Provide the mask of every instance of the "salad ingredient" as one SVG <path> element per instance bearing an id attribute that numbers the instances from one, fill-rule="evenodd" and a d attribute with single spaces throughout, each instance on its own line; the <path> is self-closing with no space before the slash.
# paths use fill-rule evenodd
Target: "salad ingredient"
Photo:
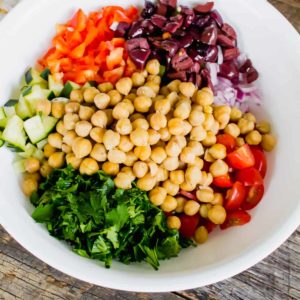
<path id="1" fill-rule="evenodd" d="M 238 211 L 233 211 L 228 213 L 227 215 L 224 223 L 220 225 L 221 230 L 222 229 L 225 229 L 234 226 L 238 226 L 246 224 L 251 221 L 251 217 L 246 211 L 240 210 L 236 210 Z"/>
<path id="2" fill-rule="evenodd" d="M 250 132 L 246 135 L 245 140 L 249 145 L 256 145 L 260 144 L 262 140 L 262 136 L 261 135 L 257 130 L 254 130 Z"/>
<path id="3" fill-rule="evenodd" d="M 263 151 L 257 147 L 251 147 L 251 150 L 255 159 L 255 163 L 254 167 L 258 170 L 263 178 L 265 177 L 267 168 L 267 161 L 265 155 Z"/>
<path id="4" fill-rule="evenodd" d="M 238 171 L 236 175 L 236 179 L 242 183 L 246 186 L 255 186 L 262 185 L 263 183 L 263 179 L 261 175 L 258 170 L 257 171 L 254 167 L 250 167 Z"/>
<path id="5" fill-rule="evenodd" d="M 204 227 L 206 226 L 199 226 L 196 230 L 194 236 L 195 241 L 199 244 L 205 243 L 207 241 L 208 237 L 208 232 L 206 228 Z"/>
<path id="6" fill-rule="evenodd" d="M 99 171 L 90 176 L 82 175 L 70 167 L 59 170 L 54 170 L 40 185 L 38 191 L 31 196 L 31 201 L 36 207 L 32 215 L 36 222 L 45 223 L 50 234 L 60 239 L 66 240 L 72 247 L 74 252 L 82 256 L 103 261 L 106 267 L 111 267 L 112 259 L 116 259 L 126 264 L 137 261 L 146 261 L 156 270 L 159 266 L 159 260 L 177 256 L 181 249 L 191 245 L 191 241 L 179 236 L 178 230 L 167 228 L 167 221 L 174 228 L 178 227 L 179 218 L 175 217 L 167 220 L 162 211 L 149 201 L 146 193 L 135 186 L 127 190 L 116 188 L 113 179 Z"/>
<path id="7" fill-rule="evenodd" d="M 271 134 L 264 134 L 262 137 L 261 145 L 264 150 L 268 152 L 272 151 L 276 145 L 277 141 L 275 136 Z"/>
<path id="8" fill-rule="evenodd" d="M 220 205 L 215 205 L 210 209 L 208 211 L 208 219 L 215 224 L 223 224 L 226 218 L 226 211 L 224 207 Z"/>
<path id="9" fill-rule="evenodd" d="M 256 186 L 252 186 L 248 189 L 248 193 L 245 200 L 242 204 L 242 209 L 247 210 L 253 209 L 253 208 L 257 206 L 257 205 L 261 200 L 264 194 L 264 185 L 258 185 Z"/>
<path id="10" fill-rule="evenodd" d="M 181 224 L 179 231 L 182 236 L 186 238 L 190 238 L 193 237 L 199 223 L 200 217 L 200 216 L 197 212 L 197 214 L 190 216 L 183 214 L 179 215 L 179 217 Z"/>
<path id="11" fill-rule="evenodd" d="M 233 184 L 229 175 L 230 174 L 226 174 L 224 175 L 218 176 L 213 178 L 213 185 L 217 187 L 226 188 L 228 188 L 232 186 Z"/>
<path id="12" fill-rule="evenodd" d="M 226 211 L 230 211 L 238 209 L 244 201 L 244 200 L 246 196 L 246 189 L 244 185 L 241 182 L 237 181 L 233 184 L 232 188 L 227 191 L 225 202 L 226 200 L 225 207 Z"/>
<path id="13" fill-rule="evenodd" d="M 254 166 L 255 163 L 255 159 L 251 151 L 250 147 L 246 144 L 243 145 L 236 150 L 228 154 L 227 157 L 229 164 L 233 167 L 237 169 L 242 169 Z"/>

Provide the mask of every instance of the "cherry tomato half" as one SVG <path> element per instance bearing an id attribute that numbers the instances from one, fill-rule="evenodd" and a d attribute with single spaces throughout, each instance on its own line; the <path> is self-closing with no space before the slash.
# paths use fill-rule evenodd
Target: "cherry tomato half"
<path id="1" fill-rule="evenodd" d="M 255 207 L 261 200 L 264 194 L 264 185 L 259 185 L 257 186 L 251 186 L 248 190 L 248 192 L 245 200 L 242 204 L 242 209 L 247 210 L 249 210 Z"/>
<path id="2" fill-rule="evenodd" d="M 225 174 L 227 175 L 224 175 L 216 177 L 213 178 L 213 183 L 216 187 L 227 188 L 231 187 L 233 184 L 229 175 L 230 174 Z"/>
<path id="3" fill-rule="evenodd" d="M 239 170 L 236 175 L 236 180 L 239 181 L 245 185 L 246 187 L 251 186 L 255 186 L 262 185 L 263 183 L 263 179 L 261 175 L 258 170 L 253 167 L 252 167 L 241 170 Z"/>
<path id="4" fill-rule="evenodd" d="M 267 169 L 267 163 L 266 158 L 264 152 L 257 147 L 251 147 L 251 150 L 253 154 L 255 159 L 255 163 L 254 167 L 258 170 L 263 178 L 265 177 Z"/>
<path id="5" fill-rule="evenodd" d="M 224 223 L 220 225 L 220 228 L 223 229 L 230 228 L 228 227 L 243 225 L 251 221 L 251 217 L 246 211 L 240 210 L 236 210 L 238 211 L 233 211 L 228 213 L 226 219 Z"/>
<path id="6" fill-rule="evenodd" d="M 218 226 L 209 220 L 207 218 L 204 223 L 205 228 L 206 228 L 209 234 L 211 232 Z"/>
<path id="7" fill-rule="evenodd" d="M 196 200 L 196 195 L 190 192 L 184 191 L 185 190 L 180 190 L 179 194 L 181 194 L 181 195 L 186 197 L 187 198 L 192 200 Z"/>
<path id="8" fill-rule="evenodd" d="M 194 234 L 197 227 L 199 223 L 200 218 L 200 214 L 198 213 L 194 214 L 196 215 L 190 216 L 183 214 L 179 216 L 181 222 L 181 226 L 179 230 L 180 234 L 185 237 L 187 238 L 191 238 Z"/>
<path id="9" fill-rule="evenodd" d="M 242 204 L 245 199 L 246 195 L 246 189 L 244 185 L 240 182 L 239 183 L 238 181 L 234 183 L 231 189 L 227 191 L 226 196 L 225 203 L 226 201 L 224 208 L 225 206 L 226 211 L 231 211 L 236 210 L 241 207 Z"/>
<path id="10" fill-rule="evenodd" d="M 226 134 L 223 134 L 217 135 L 217 143 L 223 144 L 226 148 L 227 149 L 227 153 L 233 151 L 236 146 L 236 140 L 232 135 L 228 134 L 224 133 Z"/>
<path id="11" fill-rule="evenodd" d="M 236 150 L 232 152 L 227 155 L 227 159 L 231 167 L 238 169 L 243 169 L 254 166 L 255 162 L 255 159 L 248 144 L 244 144 L 244 145 L 240 147 Z"/>

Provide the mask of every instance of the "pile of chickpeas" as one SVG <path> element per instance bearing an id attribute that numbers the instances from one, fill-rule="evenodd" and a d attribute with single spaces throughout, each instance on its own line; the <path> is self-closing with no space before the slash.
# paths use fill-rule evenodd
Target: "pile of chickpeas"
<path id="1" fill-rule="evenodd" d="M 63 167 L 65 163 L 70 164 L 82 174 L 91 175 L 100 170 L 114 177 L 115 186 L 129 190 L 134 180 L 140 189 L 148 191 L 150 201 L 165 212 L 184 213 L 191 216 L 197 213 L 216 224 L 222 224 L 227 216 L 223 205 L 223 195 L 215 192 L 210 186 L 214 178 L 228 173 L 229 167 L 225 161 L 227 147 L 217 143 L 216 135 L 225 132 L 236 138 L 239 146 L 245 143 L 252 145 L 261 144 L 265 150 L 271 151 L 277 141 L 270 133 L 270 126 L 267 122 L 257 123 L 253 113 L 242 113 L 239 109 L 226 106 L 213 106 L 213 92 L 208 88 L 197 89 L 193 83 L 174 80 L 165 86 L 161 86 L 160 67 L 159 61 L 154 59 L 148 62 L 144 71 L 135 73 L 130 77 L 121 78 L 115 85 L 108 82 L 99 84 L 98 87 L 90 87 L 74 90 L 70 93 L 70 101 L 66 103 L 58 98 L 53 101 L 41 100 L 38 104 L 38 110 L 46 114 L 60 119 L 56 126 L 56 131 L 48 136 L 48 142 L 44 147 L 45 160 L 41 162 L 34 158 L 29 158 L 25 164 L 26 171 L 24 191 L 28 196 L 38 187 L 37 183 L 30 186 L 28 179 L 37 182 L 40 173 L 45 178 L 53 169 Z M 195 240 L 199 243 L 205 242 L 208 234 L 205 226 L 200 226 L 195 232 Z M 168 217 L 167 223 L 170 228 L 179 229 L 181 225 L 178 217 L 174 215 Z M 182 196 L 178 196 L 180 190 L 189 191 L 196 191 L 197 200 L 189 200 Z M 209 172 L 203 171 L 204 161 L 211 163 Z"/>

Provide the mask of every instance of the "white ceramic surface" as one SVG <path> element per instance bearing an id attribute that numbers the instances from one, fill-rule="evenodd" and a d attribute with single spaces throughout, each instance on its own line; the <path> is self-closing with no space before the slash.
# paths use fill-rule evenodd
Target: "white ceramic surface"
<path id="1" fill-rule="evenodd" d="M 268 155 L 269 169 L 267 177 L 266 194 L 261 204 L 251 212 L 253 218 L 251 223 L 245 226 L 221 232 L 213 232 L 207 244 L 183 251 L 178 258 L 162 262 L 159 272 L 153 271 L 147 264 L 133 264 L 129 266 L 114 262 L 111 269 L 105 269 L 99 262 L 86 259 L 76 255 L 63 243 L 49 236 L 44 226 L 35 223 L 30 216 L 31 206 L 21 193 L 17 179 L 11 167 L 13 155 L 3 148 L 0 149 L 0 220 L 5 229 L 22 245 L 40 259 L 59 270 L 82 280 L 106 287 L 133 291 L 156 292 L 187 289 L 207 285 L 234 275 L 248 268 L 268 255 L 287 239 L 300 223 L 300 153 L 300 143 L 298 138 L 300 126 L 300 40 L 299 36 L 289 23 L 273 8 L 263 0 L 218 0 L 217 6 L 226 20 L 238 29 L 240 43 L 250 56 L 261 75 L 260 82 L 264 98 L 264 103 L 267 113 L 259 113 L 270 118 L 279 140 L 278 146 L 272 154 Z M 27 67 L 34 64 L 35 60 L 48 48 L 51 36 L 55 33 L 55 24 L 66 20 L 80 7 L 87 11 L 109 4 L 128 5 L 128 0 L 104 0 L 100 1 L 90 0 L 23 0 L 0 24 L 0 104 L 4 103 L 17 87 L 22 75 Z M 142 4 L 142 1 L 132 0 L 130 4 Z M 196 1 L 180 1 L 186 4 Z"/>

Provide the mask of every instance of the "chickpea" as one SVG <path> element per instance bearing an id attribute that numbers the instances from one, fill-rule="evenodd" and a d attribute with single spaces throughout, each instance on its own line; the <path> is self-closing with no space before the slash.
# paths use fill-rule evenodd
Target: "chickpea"
<path id="1" fill-rule="evenodd" d="M 114 119 L 112 115 L 112 111 L 114 110 L 111 109 L 106 109 L 102 111 L 106 114 L 107 120 L 107 126 L 111 125 L 113 123 Z"/>
<path id="2" fill-rule="evenodd" d="M 219 205 L 214 205 L 208 212 L 208 219 L 215 224 L 220 225 L 218 224 L 223 224 L 226 218 L 226 211 L 223 206 Z"/>
<path id="3" fill-rule="evenodd" d="M 65 104 L 65 112 L 68 113 L 77 113 L 79 112 L 80 104 L 77 102 L 69 102 Z"/>
<path id="4" fill-rule="evenodd" d="M 134 72 L 131 77 L 132 83 L 134 87 L 138 87 L 142 86 L 145 82 L 145 78 L 141 73 L 135 72 Z"/>
<path id="5" fill-rule="evenodd" d="M 154 145 L 158 143 L 157 142 L 160 140 L 160 136 L 159 132 L 156 131 L 152 129 L 148 129 L 149 141 L 148 141 L 150 145 Z"/>
<path id="6" fill-rule="evenodd" d="M 230 121 L 235 122 L 237 122 L 242 116 L 242 111 L 236 107 L 232 107 L 230 114 Z"/>
<path id="7" fill-rule="evenodd" d="M 102 164 L 102 170 L 107 174 L 113 176 L 117 175 L 119 172 L 119 164 L 110 162 L 108 161 L 107 161 Z"/>
<path id="8" fill-rule="evenodd" d="M 170 134 L 175 135 L 181 135 L 183 133 L 184 129 L 183 130 L 184 125 L 184 121 L 182 119 L 178 118 L 173 118 L 168 121 L 168 127 Z"/>
<path id="9" fill-rule="evenodd" d="M 151 147 L 149 146 L 138 146 L 134 148 L 134 154 L 137 156 L 139 160 L 144 161 L 145 161 L 150 158 L 151 152 Z"/>
<path id="10" fill-rule="evenodd" d="M 171 136 L 171 135 L 168 128 L 166 127 L 164 128 L 162 128 L 158 131 L 161 137 L 161 140 L 166 142 L 170 140 Z"/>
<path id="11" fill-rule="evenodd" d="M 240 120 L 239 118 L 238 124 L 239 130 L 240 128 L 240 133 L 242 134 L 246 134 L 253 130 L 255 126 L 254 122 L 252 121 L 246 120 L 248 119 L 241 118 Z"/>
<path id="12" fill-rule="evenodd" d="M 179 91 L 180 80 L 177 79 L 172 81 L 167 85 L 167 87 L 169 90 L 169 91 L 178 93 Z"/>
<path id="13" fill-rule="evenodd" d="M 196 141 L 191 140 L 190 142 L 189 140 L 188 147 L 192 148 L 194 153 L 195 153 L 196 156 L 200 156 L 204 154 L 204 149 L 201 143 Z"/>
<path id="14" fill-rule="evenodd" d="M 119 91 L 115 90 L 111 90 L 106 94 L 110 97 L 110 101 L 109 105 L 111 106 L 115 106 L 117 103 L 121 102 L 122 98 L 121 93 L 120 95 Z"/>
<path id="15" fill-rule="evenodd" d="M 182 213 L 183 212 L 186 201 L 187 201 L 186 198 L 182 197 L 176 197 L 177 202 L 177 206 L 175 211 L 178 213 Z"/>
<path id="16" fill-rule="evenodd" d="M 203 112 L 205 113 L 212 114 L 213 113 L 213 109 L 212 106 L 208 105 L 203 107 Z"/>
<path id="17" fill-rule="evenodd" d="M 236 138 L 237 137 L 240 135 L 240 128 L 234 123 L 230 123 L 224 128 L 224 132 L 231 135 Z"/>
<path id="18" fill-rule="evenodd" d="M 56 131 L 60 134 L 64 136 L 68 131 L 66 130 L 64 126 L 64 123 L 61 119 L 56 125 Z"/>
<path id="19" fill-rule="evenodd" d="M 158 165 L 152 161 L 148 161 L 147 163 L 149 168 L 150 174 L 152 176 L 156 176 L 158 173 Z"/>
<path id="20" fill-rule="evenodd" d="M 179 162 L 178 157 L 168 157 L 163 161 L 163 165 L 166 170 L 171 171 L 176 170 L 178 168 L 179 164 Z"/>
<path id="21" fill-rule="evenodd" d="M 224 159 L 226 156 L 226 147 L 222 144 L 217 144 L 219 143 L 212 145 L 209 149 L 209 154 L 215 159 Z"/>
<path id="22" fill-rule="evenodd" d="M 136 177 L 133 172 L 132 168 L 128 167 L 124 167 L 121 169 L 121 173 L 122 172 L 128 175 L 129 176 L 131 181 L 133 181 L 137 178 Z"/>
<path id="23" fill-rule="evenodd" d="M 98 144 L 98 143 L 94 145 L 92 150 L 90 154 L 90 156 L 94 159 L 99 162 L 103 162 L 107 160 L 107 155 L 106 150 L 103 144 Z"/>
<path id="24" fill-rule="evenodd" d="M 248 112 L 249 113 L 245 113 L 243 116 L 244 119 L 251 121 L 255 123 L 256 123 L 256 118 L 252 113 Z"/>
<path id="25" fill-rule="evenodd" d="M 206 226 L 201 226 L 197 228 L 194 235 L 194 240 L 195 238 L 196 243 L 201 244 L 205 243 L 207 241 L 208 237 L 208 232 L 206 228 L 204 227 Z"/>
<path id="26" fill-rule="evenodd" d="M 77 158 L 81 158 L 85 157 L 89 155 L 92 149 L 92 145 L 90 141 L 90 140 L 80 137 L 79 137 L 75 139 L 72 145 L 72 150 L 75 155 Z"/>
<path id="27" fill-rule="evenodd" d="M 79 170 L 81 174 L 92 175 L 96 173 L 99 169 L 99 165 L 98 165 L 97 161 L 92 158 L 84 158 L 81 163 L 79 169 Z"/>
<path id="28" fill-rule="evenodd" d="M 149 98 L 154 98 L 156 95 L 155 91 L 150 87 L 148 86 L 142 86 L 138 88 L 136 93 L 138 97 L 139 96 L 145 96 Z"/>
<path id="29" fill-rule="evenodd" d="M 126 158 L 126 154 L 122 151 L 117 149 L 112 149 L 108 151 L 108 153 L 107 157 L 110 162 L 121 164 L 125 162 Z"/>
<path id="30" fill-rule="evenodd" d="M 28 179 L 33 179 L 38 182 L 41 178 L 41 174 L 39 172 L 31 173 L 25 172 L 24 175 L 23 179 L 25 180 Z"/>
<path id="31" fill-rule="evenodd" d="M 154 106 L 156 112 L 160 113 L 165 115 L 169 113 L 171 109 L 171 103 L 168 99 L 164 98 L 165 99 L 162 99 L 155 101 Z"/>
<path id="32" fill-rule="evenodd" d="M 93 127 L 95 128 L 92 128 L 90 132 L 90 136 L 92 140 L 98 143 L 102 143 L 103 141 L 103 137 L 106 131 L 104 128 L 97 127 Z"/>
<path id="33" fill-rule="evenodd" d="M 150 87 L 155 93 L 156 94 L 158 93 L 160 89 L 160 85 L 155 83 L 156 82 L 151 81 L 147 81 L 144 86 Z"/>
<path id="34" fill-rule="evenodd" d="M 147 130 L 141 129 L 142 128 L 138 128 L 134 130 L 130 133 L 130 139 L 132 143 L 136 146 L 147 146 L 149 137 Z"/>
<path id="35" fill-rule="evenodd" d="M 239 137 L 237 138 L 236 139 L 236 145 L 239 147 L 243 146 L 245 143 L 245 142 L 244 138 L 240 137 Z"/>
<path id="36" fill-rule="evenodd" d="M 193 148 L 192 148 L 188 146 L 189 147 L 185 147 L 182 151 L 180 155 L 180 160 L 185 163 L 192 164 L 194 163 L 195 159 L 196 156 L 194 151 Z"/>
<path id="37" fill-rule="evenodd" d="M 75 128 L 76 123 L 79 121 L 79 116 L 77 114 L 67 113 L 64 116 L 63 120 L 64 122 L 64 126 L 66 130 L 74 130 Z"/>
<path id="38" fill-rule="evenodd" d="M 170 172 L 170 181 L 174 184 L 179 185 L 183 183 L 185 178 L 184 175 L 184 171 L 182 170 L 175 170 Z"/>
<path id="39" fill-rule="evenodd" d="M 220 193 L 214 193 L 214 198 L 212 202 L 210 203 L 213 205 L 223 205 L 223 200 L 224 202 L 223 195 Z"/>
<path id="40" fill-rule="evenodd" d="M 30 196 L 35 192 L 38 190 L 38 184 L 37 180 L 36 180 L 32 178 L 27 178 L 22 181 L 22 190 L 25 195 L 29 197 Z"/>
<path id="41" fill-rule="evenodd" d="M 151 127 L 155 130 L 159 130 L 166 127 L 167 123 L 167 119 L 166 116 L 160 113 L 156 112 L 150 116 L 150 123 Z"/>
<path id="42" fill-rule="evenodd" d="M 94 113 L 95 111 L 95 109 L 91 107 L 87 106 L 81 105 L 79 109 L 79 117 L 81 120 L 85 120 L 89 121 Z"/>
<path id="43" fill-rule="evenodd" d="M 156 178 L 157 182 L 164 181 L 168 179 L 169 175 L 169 171 L 167 170 L 162 166 L 158 166 L 158 170 L 156 176 Z"/>
<path id="44" fill-rule="evenodd" d="M 47 161 L 43 163 L 40 168 L 40 172 L 43 177 L 46 178 L 52 171 L 53 170 L 52 167 L 50 167 Z"/>
<path id="45" fill-rule="evenodd" d="M 134 175 L 138 178 L 142 178 L 143 177 L 147 174 L 148 170 L 148 166 L 147 163 L 146 163 L 142 161 L 138 161 L 134 163 L 133 167 L 133 171 Z"/>
<path id="46" fill-rule="evenodd" d="M 210 105 L 212 104 L 214 100 L 214 96 L 212 90 L 209 88 L 202 88 L 202 89 L 197 91 L 195 98 L 195 103 L 200 104 L 198 105 L 205 106 Z"/>
<path id="47" fill-rule="evenodd" d="M 51 146 L 55 148 L 60 149 L 62 148 L 62 143 L 63 139 L 62 135 L 61 135 L 58 133 L 51 133 L 53 134 L 49 134 L 48 138 L 48 142 Z"/>
<path id="48" fill-rule="evenodd" d="M 204 160 L 207 162 L 211 162 L 211 163 L 215 161 L 215 158 L 210 154 L 209 149 L 206 149 L 205 152 L 204 156 Z"/>
<path id="49" fill-rule="evenodd" d="M 167 86 L 163 86 L 162 88 L 161 86 L 160 93 L 162 95 L 167 96 L 170 92 Z"/>
<path id="50" fill-rule="evenodd" d="M 205 140 L 207 137 L 207 133 L 202 126 L 203 125 L 201 125 L 193 127 L 190 133 L 190 140 L 197 141 L 199 142 Z"/>
<path id="51" fill-rule="evenodd" d="M 229 168 L 227 164 L 223 160 L 219 159 L 216 160 L 216 161 L 211 164 L 209 170 L 213 177 L 217 177 L 219 176 L 226 175 L 228 172 Z"/>
<path id="52" fill-rule="evenodd" d="M 226 113 L 221 113 L 216 116 L 215 117 L 219 124 L 219 129 L 224 129 L 227 125 L 228 124 L 230 119 L 230 115 Z"/>
<path id="53" fill-rule="evenodd" d="M 135 98 L 133 102 L 135 110 L 139 112 L 144 113 L 148 112 L 152 104 L 152 101 L 150 97 L 146 96 L 139 96 Z"/>
<path id="54" fill-rule="evenodd" d="M 160 64 L 158 60 L 156 59 L 152 59 L 148 61 L 145 68 L 148 73 L 152 75 L 156 75 L 159 74 L 160 68 Z"/>
<path id="55" fill-rule="evenodd" d="M 176 229 L 178 230 L 181 226 L 181 222 L 179 218 L 180 217 L 174 216 L 169 216 L 167 219 L 167 225 L 169 229 Z"/>
<path id="56" fill-rule="evenodd" d="M 161 206 L 161 209 L 165 212 L 170 212 L 175 210 L 177 206 L 177 203 L 176 198 L 172 197 L 174 196 L 168 195 L 167 195 L 164 201 Z"/>
<path id="57" fill-rule="evenodd" d="M 105 128 L 108 122 L 108 119 L 106 113 L 104 111 L 98 110 L 92 115 L 91 119 L 91 123 L 95 126 L 102 128 Z"/>
<path id="58" fill-rule="evenodd" d="M 123 135 L 125 135 L 130 134 L 130 133 L 132 130 L 132 125 L 129 119 L 127 118 L 123 119 L 121 119 L 117 121 L 116 126 L 116 128 L 117 132 Z"/>
<path id="59" fill-rule="evenodd" d="M 134 153 L 133 151 L 130 151 L 126 153 L 126 159 L 124 163 L 126 166 L 130 167 L 134 165 L 134 164 L 138 159 Z"/>
<path id="60" fill-rule="evenodd" d="M 149 196 L 149 200 L 150 198 L 151 203 L 157 206 L 161 206 L 164 201 L 167 195 L 167 191 L 162 187 L 155 187 L 154 189 L 150 191 Z"/>
<path id="61" fill-rule="evenodd" d="M 39 171 L 40 167 L 40 161 L 37 159 L 33 157 L 30 157 L 26 159 L 24 163 L 25 168 L 26 172 L 30 173 L 34 173 L 38 171 Z"/>
<path id="62" fill-rule="evenodd" d="M 218 122 L 216 121 L 215 120 L 211 128 L 210 129 L 211 132 L 216 135 L 219 133 L 220 126 Z"/>
<path id="63" fill-rule="evenodd" d="M 124 103 L 125 102 L 120 102 L 113 108 L 112 113 L 113 118 L 118 120 L 127 118 L 129 117 L 128 104 Z"/>
<path id="64" fill-rule="evenodd" d="M 77 89 L 78 90 L 72 90 L 70 94 L 70 100 L 73 102 L 82 103 L 83 101 L 83 94 L 81 90 Z"/>
<path id="65" fill-rule="evenodd" d="M 99 93 L 95 96 L 94 101 L 94 102 L 97 108 L 100 109 L 106 109 L 108 106 L 110 102 L 110 98 L 109 95 L 108 95 L 104 93 Z"/>
<path id="66" fill-rule="evenodd" d="M 56 152 L 56 148 L 52 146 L 48 143 L 44 146 L 43 152 L 44 150 L 44 156 L 47 158 L 49 158 L 52 154 Z"/>
<path id="67" fill-rule="evenodd" d="M 215 134 L 214 134 L 210 131 L 208 131 L 205 139 L 203 140 L 202 141 L 202 145 L 206 147 L 209 147 L 215 144 L 216 142 L 216 138 Z"/>
<path id="68" fill-rule="evenodd" d="M 103 138 L 103 143 L 106 149 L 109 150 L 113 149 L 114 148 L 119 145 L 120 141 L 120 134 L 112 130 L 108 130 L 104 133 Z"/>
<path id="69" fill-rule="evenodd" d="M 200 207 L 200 211 L 199 209 L 200 215 L 201 217 L 207 219 L 208 217 L 208 212 L 209 210 L 212 206 L 213 205 L 209 203 L 207 204 L 201 204 Z"/>
<path id="70" fill-rule="evenodd" d="M 161 77 L 158 75 L 148 75 L 147 80 L 148 82 L 152 82 L 158 85 L 162 84 L 161 83 Z"/>
<path id="71" fill-rule="evenodd" d="M 70 130 L 72 131 L 68 131 L 64 136 L 63 139 L 63 143 L 68 144 L 66 145 L 72 146 L 72 145 L 74 141 L 77 137 L 77 136 L 75 132 L 76 131 Z"/>
<path id="72" fill-rule="evenodd" d="M 155 147 L 152 151 L 151 156 L 150 156 L 153 161 L 158 164 L 161 164 L 167 157 L 167 155 L 165 149 L 161 147 Z"/>
<path id="73" fill-rule="evenodd" d="M 168 179 L 169 180 L 164 181 L 162 185 L 165 190 L 166 190 L 168 195 L 174 196 L 178 194 L 179 190 L 179 185 L 177 184 L 175 184 Z"/>
<path id="74" fill-rule="evenodd" d="M 213 179 L 213 177 L 211 173 L 208 173 L 204 171 L 202 171 L 202 178 L 200 183 L 198 183 L 202 186 L 207 187 L 212 183 Z"/>
<path id="75" fill-rule="evenodd" d="M 200 182 L 202 178 L 202 174 L 200 169 L 196 166 L 192 165 L 193 166 L 188 166 L 188 167 L 185 172 L 185 180 L 186 182 L 192 184 L 190 185 L 195 185 L 199 183 Z"/>
<path id="76" fill-rule="evenodd" d="M 205 116 L 203 112 L 198 110 L 199 109 L 192 109 L 188 118 L 189 121 L 192 126 L 198 126 L 202 125 L 205 119 Z"/>
<path id="77" fill-rule="evenodd" d="M 38 112 L 42 113 L 47 116 L 50 115 L 51 111 L 51 102 L 49 100 L 45 99 L 40 99 L 42 100 L 38 100 L 36 104 L 36 112 Z"/>
<path id="78" fill-rule="evenodd" d="M 143 177 L 137 180 L 137 187 L 145 191 L 149 191 L 153 189 L 156 183 L 156 178 L 152 176 L 148 173 Z"/>
<path id="79" fill-rule="evenodd" d="M 177 103 L 176 107 L 173 114 L 175 116 L 173 117 L 179 118 L 184 120 L 189 118 L 189 116 L 191 112 L 191 106 L 190 102 L 184 101 L 179 102 L 181 103 Z"/>
<path id="80" fill-rule="evenodd" d="M 189 200 L 185 203 L 184 208 L 184 213 L 189 216 L 192 216 L 199 212 L 200 206 L 200 205 L 197 201 L 191 200 Z"/>
<path id="81" fill-rule="evenodd" d="M 104 93 L 108 93 L 109 91 L 113 90 L 113 84 L 109 82 L 103 82 L 105 83 L 100 83 L 98 86 L 98 90 L 99 88 L 100 92 Z"/>
<path id="82" fill-rule="evenodd" d="M 256 128 L 261 134 L 265 134 L 270 133 L 271 129 L 271 127 L 270 123 L 266 121 L 261 121 L 263 122 L 260 122 L 256 124 Z"/>
<path id="83" fill-rule="evenodd" d="M 207 131 L 208 130 L 212 130 L 210 129 L 214 126 L 215 120 L 212 114 L 208 113 L 204 113 L 205 119 L 202 125 L 205 130 Z"/>
<path id="84" fill-rule="evenodd" d="M 179 85 L 179 91 L 185 96 L 189 98 L 191 98 L 194 94 L 196 90 L 196 89 L 195 85 L 191 82 L 181 82 Z"/>
<path id="85" fill-rule="evenodd" d="M 65 103 L 59 101 L 55 102 L 52 101 L 51 113 L 53 117 L 54 117 L 58 119 L 62 118 L 64 116 L 65 112 Z"/>
<path id="86" fill-rule="evenodd" d="M 256 145 L 260 144 L 262 140 L 262 135 L 258 132 L 260 131 L 254 130 L 250 132 L 246 135 L 245 139 L 246 141 L 249 145 Z"/>
<path id="87" fill-rule="evenodd" d="M 183 129 L 182 136 L 184 136 L 188 135 L 191 131 L 193 127 L 192 127 L 188 121 L 184 120 L 183 121 Z"/>
<path id="88" fill-rule="evenodd" d="M 124 152 L 128 152 L 132 150 L 134 146 L 130 140 L 128 136 L 121 136 L 120 138 L 120 142 L 118 146 L 119 149 Z"/>
<path id="89" fill-rule="evenodd" d="M 135 129 L 140 128 L 146 130 L 150 129 L 149 128 L 149 124 L 147 120 L 143 118 L 139 118 L 141 119 L 137 119 L 132 122 L 132 128 Z"/>
<path id="90" fill-rule="evenodd" d="M 180 185 L 180 189 L 186 191 L 190 192 L 194 190 L 195 190 L 196 186 L 197 185 L 192 185 L 192 184 L 185 181 L 181 184 Z"/>
<path id="91" fill-rule="evenodd" d="M 66 144 L 62 144 L 62 149 L 61 147 L 62 151 L 62 152 L 67 153 L 73 152 L 72 151 L 72 147 Z"/>
<path id="92" fill-rule="evenodd" d="M 95 96 L 99 93 L 99 90 L 97 88 L 93 87 L 89 87 L 84 90 L 83 95 L 85 102 L 89 103 L 93 103 L 94 101 Z"/>
<path id="93" fill-rule="evenodd" d="M 131 182 L 131 178 L 128 174 L 121 172 L 120 173 L 119 172 L 115 178 L 114 177 L 114 182 L 117 188 L 128 189 L 130 189 L 132 187 Z"/>
<path id="94" fill-rule="evenodd" d="M 168 156 L 173 157 L 178 157 L 181 151 L 181 147 L 176 141 L 172 140 L 170 140 L 166 146 L 166 152 Z"/>
<path id="95" fill-rule="evenodd" d="M 214 199 L 214 194 L 212 189 L 208 188 L 204 188 L 196 191 L 196 196 L 198 200 L 205 203 L 209 203 L 213 201 Z"/>
<path id="96" fill-rule="evenodd" d="M 124 78 L 120 78 L 116 83 L 116 88 L 120 94 L 124 95 L 128 95 L 131 89 L 133 84 L 131 78 L 127 77 L 122 77 Z"/>
<path id="97" fill-rule="evenodd" d="M 56 169 L 59 168 L 63 167 L 64 163 L 64 161 L 65 153 L 61 152 L 56 152 L 50 156 L 48 160 L 48 162 L 49 166 Z"/>
<path id="98" fill-rule="evenodd" d="M 83 137 L 87 137 L 89 135 L 92 128 L 92 124 L 90 122 L 83 120 L 84 121 L 79 121 L 75 126 L 75 131 L 78 136 Z"/>
<path id="99" fill-rule="evenodd" d="M 131 115 L 129 119 L 130 119 L 131 122 L 133 122 L 138 119 L 146 119 L 144 115 L 140 113 L 135 113 Z"/>
<path id="100" fill-rule="evenodd" d="M 264 134 L 262 137 L 261 145 L 264 150 L 268 152 L 272 151 L 276 145 L 277 144 L 276 137 L 274 135 L 270 134 Z"/>
<path id="101" fill-rule="evenodd" d="M 66 161 L 68 165 L 70 164 L 74 169 L 78 169 L 79 168 L 82 161 L 82 158 L 78 158 L 72 153 L 68 153 L 66 156 Z"/>

